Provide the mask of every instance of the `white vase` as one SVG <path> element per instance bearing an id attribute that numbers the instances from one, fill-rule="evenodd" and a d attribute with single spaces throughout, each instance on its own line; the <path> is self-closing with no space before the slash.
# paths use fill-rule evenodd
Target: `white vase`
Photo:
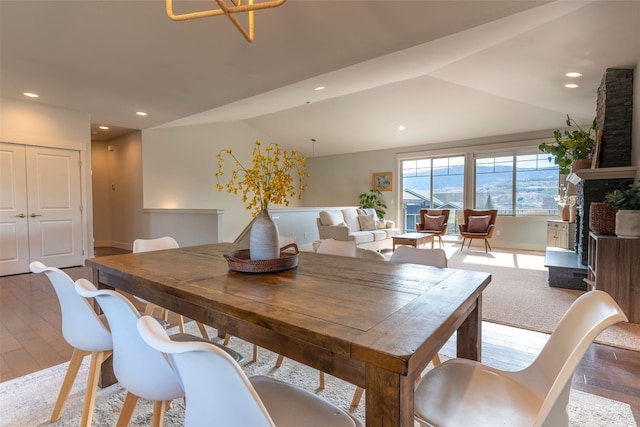
<path id="1" fill-rule="evenodd" d="M 615 231 L 616 235 L 620 238 L 640 238 L 640 210 L 624 210 L 620 209 L 616 214 Z"/>
<path id="2" fill-rule="evenodd" d="M 250 258 L 253 260 L 263 260 L 280 258 L 279 236 L 279 232 L 276 224 L 269 215 L 268 210 L 263 210 L 255 218 L 250 231 Z"/>

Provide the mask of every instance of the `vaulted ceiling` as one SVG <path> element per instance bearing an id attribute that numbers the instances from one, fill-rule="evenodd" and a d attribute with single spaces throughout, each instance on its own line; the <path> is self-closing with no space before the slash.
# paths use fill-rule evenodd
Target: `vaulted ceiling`
<path id="1" fill-rule="evenodd" d="M 314 138 L 316 156 L 418 145 L 560 128 L 567 113 L 586 124 L 595 116 L 596 91 L 606 68 L 634 68 L 640 60 L 640 1 L 513 1 L 289 0 L 282 6 L 255 13 L 256 38 L 249 44 L 224 15 L 177 23 L 166 17 L 164 0 L 82 1 L 50 0 L 0 0 L 0 96 L 22 100 L 25 90 L 41 95 L 35 102 L 91 113 L 95 140 L 105 140 L 128 130 L 244 119 L 281 144 L 297 148 L 308 155 Z M 216 5 L 214 0 L 173 0 L 177 11 L 206 10 Z M 571 70 L 584 74 L 572 80 L 564 75 Z M 97 131 L 97 125 L 111 126 L 110 131 Z M 569 90 L 563 84 L 574 82 L 580 86 Z M 147 111 L 147 117 L 136 116 L 135 111 Z"/>

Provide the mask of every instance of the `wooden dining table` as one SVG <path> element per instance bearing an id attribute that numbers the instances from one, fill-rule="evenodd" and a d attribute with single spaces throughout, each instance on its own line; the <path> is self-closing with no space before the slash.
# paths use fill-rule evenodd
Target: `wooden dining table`
<path id="1" fill-rule="evenodd" d="M 300 251 L 297 268 L 269 273 L 244 273 L 231 270 L 223 255 L 240 248 L 231 242 L 133 254 L 125 254 L 88 259 L 85 264 L 93 269 L 93 281 L 100 287 L 112 287 L 132 294 L 193 319 L 297 361 L 313 367 L 366 389 L 366 426 L 413 426 L 414 383 L 431 359 L 452 335 L 457 332 L 457 356 L 477 360 L 481 358 L 481 294 L 492 278 L 488 273 L 311 253 Z"/>

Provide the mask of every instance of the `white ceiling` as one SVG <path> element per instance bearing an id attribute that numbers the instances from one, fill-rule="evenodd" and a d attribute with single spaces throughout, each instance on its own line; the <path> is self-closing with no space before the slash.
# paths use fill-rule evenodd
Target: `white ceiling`
<path id="1" fill-rule="evenodd" d="M 178 22 L 167 19 L 164 0 L 29 0 L 0 0 L 0 96 L 24 100 L 22 93 L 29 90 L 41 94 L 35 102 L 89 112 L 94 125 L 111 125 L 111 131 L 92 136 L 97 141 L 134 129 L 245 119 L 281 144 L 311 155 L 313 137 L 316 156 L 443 142 L 552 129 L 564 126 L 565 113 L 587 124 L 595 115 L 596 92 L 606 68 L 634 68 L 640 60 L 640 1 L 510 1 L 289 0 L 281 7 L 255 12 L 256 39 L 249 44 L 225 16 Z M 173 0 L 177 12 L 211 8 L 216 1 Z M 577 89 L 565 89 L 567 71 L 581 71 Z M 135 116 L 138 110 L 147 111 L 148 117 Z"/>

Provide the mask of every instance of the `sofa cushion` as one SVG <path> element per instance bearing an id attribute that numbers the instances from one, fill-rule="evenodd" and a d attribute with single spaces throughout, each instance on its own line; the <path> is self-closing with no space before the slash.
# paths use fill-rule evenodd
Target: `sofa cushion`
<path id="1" fill-rule="evenodd" d="M 486 233 L 489 226 L 490 218 L 488 214 L 483 216 L 469 216 L 468 221 L 467 227 L 466 231 L 470 233 Z"/>
<path id="2" fill-rule="evenodd" d="M 351 239 L 355 240 L 357 244 L 367 243 L 375 241 L 374 240 L 374 236 L 372 232 L 370 231 L 359 231 L 355 232 L 352 232 L 349 236 L 350 241 Z"/>
<path id="3" fill-rule="evenodd" d="M 385 230 L 376 230 L 374 231 L 370 231 L 370 233 L 372 233 L 374 237 L 374 241 L 378 241 L 388 239 L 387 234 Z"/>
<path id="4" fill-rule="evenodd" d="M 361 231 L 358 219 L 358 213 L 357 215 L 358 210 L 354 208 L 349 209 L 343 209 L 342 212 L 344 219 L 344 221 L 352 232 Z"/>
<path id="5" fill-rule="evenodd" d="M 390 239 L 394 236 L 401 234 L 399 228 L 387 228 L 383 230 L 380 231 L 384 231 L 386 235 L 387 238 Z"/>
<path id="6" fill-rule="evenodd" d="M 429 215 L 425 214 L 423 218 L 423 222 L 424 226 L 423 230 L 441 231 L 444 220 L 444 215 L 434 216 Z"/>
<path id="7" fill-rule="evenodd" d="M 376 230 L 376 223 L 374 215 L 359 215 L 358 218 L 360 229 L 362 231 L 371 231 Z"/>
<path id="8" fill-rule="evenodd" d="M 365 208 L 367 209 L 362 209 L 366 215 L 373 215 L 376 220 L 378 220 L 377 213 L 375 209 L 371 208 Z"/>
<path id="9" fill-rule="evenodd" d="M 326 226 L 331 225 L 339 225 L 344 221 L 343 216 L 341 211 L 336 210 L 334 211 L 320 211 L 319 215 L 321 223 Z"/>

